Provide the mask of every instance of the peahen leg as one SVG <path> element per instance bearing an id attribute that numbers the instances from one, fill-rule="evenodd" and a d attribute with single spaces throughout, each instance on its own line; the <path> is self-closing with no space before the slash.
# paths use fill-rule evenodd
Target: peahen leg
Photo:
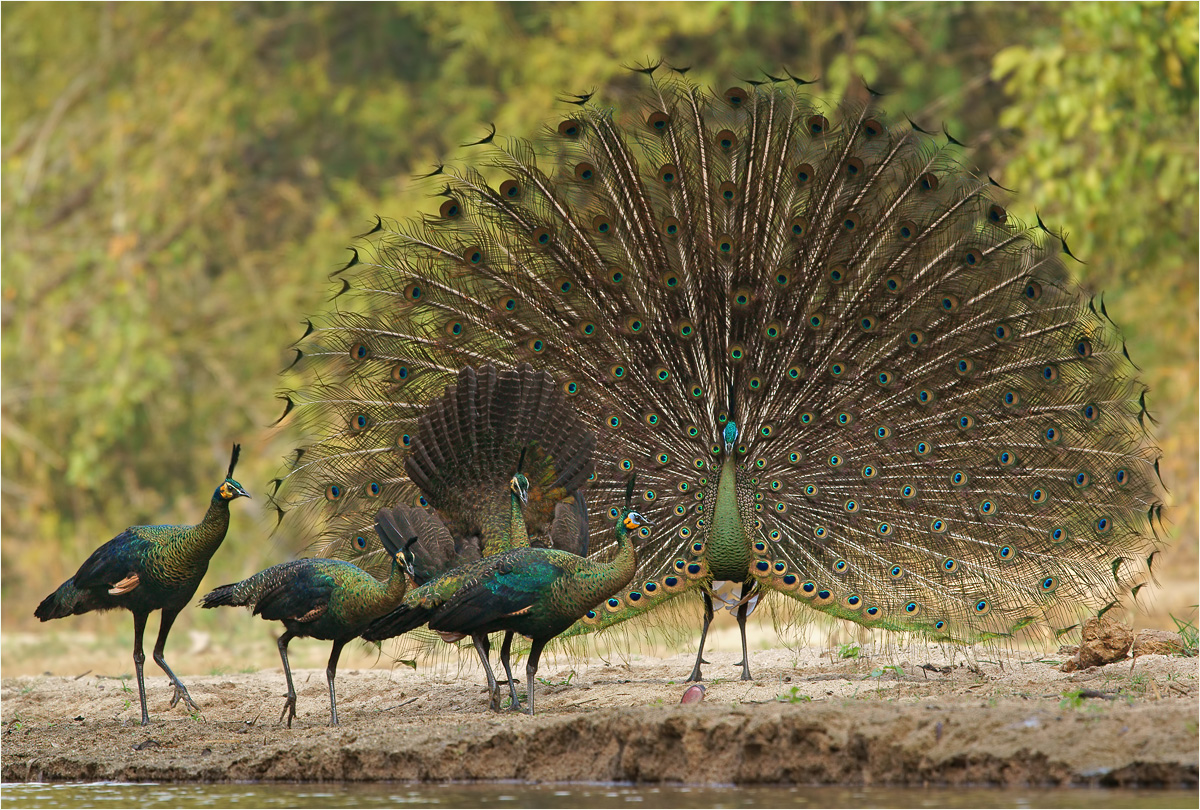
<path id="1" fill-rule="evenodd" d="M 753 680 L 749 668 L 746 629 L 746 620 L 749 610 L 750 599 L 755 586 L 754 582 L 747 582 L 742 584 L 741 593 L 741 603 L 738 607 L 737 618 L 740 631 L 743 657 L 739 664 L 743 669 L 741 677 L 742 681 Z"/>
<path id="2" fill-rule="evenodd" d="M 134 644 L 133 657 L 138 685 L 142 716 L 141 725 L 148 725 L 150 721 L 148 713 L 143 670 L 144 660 L 143 639 L 145 627 L 147 622 L 148 614 L 134 612 Z"/>
<path id="3" fill-rule="evenodd" d="M 345 641 L 341 640 L 335 640 L 333 645 L 328 663 L 326 672 L 328 684 L 331 708 L 331 726 L 335 726 L 339 725 L 336 710 L 335 681 L 337 665 Z"/>
<path id="4" fill-rule="evenodd" d="M 287 645 L 293 637 L 290 631 L 286 631 L 279 639 L 277 643 L 284 669 L 287 683 L 287 696 L 279 722 L 283 723 L 286 715 L 287 727 L 290 728 L 292 719 L 296 718 L 296 697 L 287 654 Z"/>
<path id="5" fill-rule="evenodd" d="M 153 653 L 154 660 L 167 675 L 174 685 L 174 692 L 170 705 L 173 709 L 181 699 L 191 711 L 199 711 L 199 708 L 192 699 L 186 688 L 166 663 L 164 655 L 165 643 L 170 630 L 179 611 L 170 612 L 163 610 L 160 623 L 160 627 Z"/>
<path id="6" fill-rule="evenodd" d="M 535 712 L 535 679 L 541 652 L 546 643 L 545 639 L 534 639 L 528 656 L 526 669 L 527 677 L 528 702 L 529 708 L 528 715 L 533 716 Z"/>
<path id="7" fill-rule="evenodd" d="M 515 680 L 512 674 L 510 659 L 511 644 L 513 639 L 514 633 L 510 631 L 505 633 L 500 653 L 501 662 L 505 671 L 510 691 L 511 701 L 509 709 L 512 711 L 521 711 L 521 706 L 515 685 Z"/>
<path id="8" fill-rule="evenodd" d="M 702 681 L 701 664 L 706 663 L 702 658 L 707 632 L 714 615 L 713 603 L 710 595 L 706 592 L 702 594 L 705 608 L 704 619 L 700 641 L 695 664 L 691 673 L 685 682 L 698 681 Z"/>
<path id="9" fill-rule="evenodd" d="M 489 701 L 489 709 L 493 711 L 499 711 L 499 688 L 490 665 L 489 657 L 490 651 L 490 643 L 486 634 L 477 634 L 472 636 L 473 643 L 483 666 L 488 685 Z"/>

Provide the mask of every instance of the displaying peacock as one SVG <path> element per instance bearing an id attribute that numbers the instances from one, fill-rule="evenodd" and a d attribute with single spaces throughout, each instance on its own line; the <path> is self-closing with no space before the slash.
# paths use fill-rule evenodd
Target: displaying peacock
<path id="1" fill-rule="evenodd" d="M 331 725 L 338 725 L 335 690 L 336 667 L 344 645 L 355 638 L 369 622 L 393 609 L 403 598 L 412 569 L 411 548 L 417 537 L 409 537 L 402 545 L 382 533 L 380 537 L 391 561 L 389 575 L 385 581 L 379 581 L 358 566 L 337 559 L 303 558 L 275 565 L 239 582 L 218 587 L 202 597 L 201 607 L 238 606 L 252 607 L 253 614 L 270 621 L 281 621 L 287 630 L 276 641 L 287 681 L 287 695 L 280 718 L 289 728 L 296 715 L 296 697 L 287 652 L 288 643 L 295 637 L 307 637 L 334 641 L 326 670 L 331 710 Z"/>
<path id="2" fill-rule="evenodd" d="M 653 538 L 639 549 L 637 583 L 585 616 L 577 630 L 604 628 L 689 593 L 704 601 L 706 632 L 715 594 L 737 607 L 745 654 L 745 616 L 759 597 L 780 594 L 792 604 L 871 627 L 968 642 L 1070 628 L 1084 610 L 1101 608 L 1141 583 L 1155 558 L 1161 489 L 1142 385 L 1103 306 L 1072 285 L 1061 261 L 1067 246 L 1041 223 L 1027 227 L 1006 212 L 1003 187 L 960 166 L 960 143 L 887 118 L 877 97 L 827 107 L 806 95 L 800 82 L 768 82 L 711 93 L 678 76 L 652 77 L 638 109 L 623 116 L 584 97 L 536 143 L 489 135 L 481 170 L 437 168 L 438 212 L 403 222 L 379 222 L 336 277 L 340 308 L 319 320 L 298 344 L 296 368 L 306 379 L 286 399 L 312 435 L 276 489 L 281 509 L 323 514 L 331 542 L 356 535 L 376 511 L 375 482 L 389 501 L 413 497 L 402 471 L 421 402 L 465 363 L 529 363 L 552 373 L 596 440 L 597 472 L 587 494 L 592 516 L 619 517 L 614 484 L 638 469 L 638 507 L 656 526 Z M 702 675 L 703 636 L 691 679 Z"/>
<path id="3" fill-rule="evenodd" d="M 503 631 L 507 634 L 500 654 L 509 681 L 513 710 L 520 710 L 511 672 L 510 652 L 512 633 L 528 636 L 532 641 L 526 664 L 529 714 L 535 714 L 534 681 L 543 647 L 552 639 L 569 629 L 593 606 L 610 599 L 633 579 L 636 566 L 633 532 L 643 539 L 651 535 L 648 522 L 631 506 L 635 477 L 629 478 L 624 505 L 615 526 L 616 553 L 605 563 L 560 550 L 530 547 L 516 548 L 451 570 L 438 579 L 419 588 L 387 618 L 386 627 L 371 627 L 363 638 L 385 638 L 426 625 L 438 632 L 478 636 Z M 495 685 L 490 683 L 495 709 Z"/>
<path id="4" fill-rule="evenodd" d="M 39 604 L 34 615 L 42 621 L 100 610 L 123 608 L 132 612 L 134 620 L 134 646 L 133 657 L 138 685 L 143 726 L 150 723 L 143 676 L 143 636 L 149 613 L 162 610 L 159 631 L 152 656 L 174 684 L 174 694 L 170 703 L 172 708 L 182 699 L 191 710 L 199 711 L 186 688 L 165 662 L 164 650 L 167 637 L 176 617 L 191 599 L 208 568 L 209 561 L 224 540 L 229 524 L 229 503 L 238 497 L 251 497 L 233 477 L 241 446 L 234 444 L 227 476 L 214 492 L 208 510 L 200 523 L 193 526 L 141 526 L 129 528 L 94 551 L 73 576 Z"/>
<path id="5" fill-rule="evenodd" d="M 426 407 L 409 442 L 405 472 L 421 493 L 417 503 L 381 509 L 376 518 L 376 532 L 383 538 L 419 537 L 414 549 L 414 579 L 418 585 L 427 585 L 445 598 L 459 581 L 442 575 L 468 563 L 511 549 L 536 545 L 586 555 L 588 536 L 586 502 L 580 490 L 593 474 L 594 433 L 584 430 L 553 377 L 528 365 L 501 370 L 490 364 L 460 369 L 456 384 L 448 386 L 442 396 Z M 499 709 L 499 690 L 489 662 L 490 643 L 486 633 L 471 634 L 486 675 L 492 709 Z M 363 637 L 373 642 L 397 635 L 391 614 L 375 621 Z M 503 642 L 505 651 L 511 647 L 510 633 Z M 509 672 L 510 691 L 516 692 Z"/>

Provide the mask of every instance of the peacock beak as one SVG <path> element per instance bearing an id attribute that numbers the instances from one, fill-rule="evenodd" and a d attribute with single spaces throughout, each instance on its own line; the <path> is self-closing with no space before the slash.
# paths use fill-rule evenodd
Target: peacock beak
<path id="1" fill-rule="evenodd" d="M 234 488 L 236 496 L 245 498 L 252 499 L 252 496 L 241 487 L 236 485 Z"/>

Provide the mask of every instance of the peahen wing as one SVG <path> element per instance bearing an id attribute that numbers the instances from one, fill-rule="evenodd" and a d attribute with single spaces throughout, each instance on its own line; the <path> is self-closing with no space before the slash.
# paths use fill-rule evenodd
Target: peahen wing
<path id="1" fill-rule="evenodd" d="M 133 527 L 126 530 L 97 548 L 80 566 L 73 578 L 76 587 L 81 590 L 107 592 L 109 588 L 132 574 L 145 575 L 147 558 L 155 543 L 142 534 L 142 530 L 156 527 Z"/>
<path id="2" fill-rule="evenodd" d="M 234 587 L 239 592 L 244 592 L 245 604 L 253 604 L 253 613 L 267 620 L 310 620 L 319 616 L 326 610 L 337 584 L 329 566 L 337 561 L 306 558 L 279 564 L 256 574 Z"/>
<path id="3" fill-rule="evenodd" d="M 484 570 L 464 582 L 455 593 L 430 615 L 429 626 L 432 630 L 467 634 L 490 633 L 511 628 L 512 620 L 529 612 L 531 608 L 552 598 L 551 587 L 564 573 L 564 568 L 549 555 L 534 549 L 524 549 L 497 555 Z"/>

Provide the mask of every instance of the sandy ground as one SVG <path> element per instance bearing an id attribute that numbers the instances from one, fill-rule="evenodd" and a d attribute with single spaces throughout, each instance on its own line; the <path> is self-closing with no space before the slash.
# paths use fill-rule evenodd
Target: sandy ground
<path id="1" fill-rule="evenodd" d="M 486 711 L 482 672 L 467 654 L 412 668 L 349 649 L 337 678 L 340 728 L 330 729 L 323 661 L 328 645 L 312 641 L 293 644 L 299 716 L 290 730 L 277 724 L 285 689 L 280 666 L 244 673 L 264 652 L 240 658 L 227 654 L 211 674 L 181 674 L 202 711 L 194 716 L 168 705 L 172 690 L 149 660 L 147 685 L 152 725 L 141 727 L 135 683 L 95 671 L 11 676 L 22 640 L 6 638 L 5 675 L 0 693 L 3 780 L 241 781 L 443 780 L 624 781 L 637 783 L 1075 786 L 1196 788 L 1197 784 L 1198 659 L 1155 655 L 1076 673 L 1061 673 L 1052 659 L 1017 653 L 980 653 L 974 662 L 957 652 L 920 644 L 846 658 L 841 647 L 751 650 L 754 682 L 738 681 L 734 646 L 719 633 L 702 703 L 679 705 L 692 655 L 581 660 L 562 653 L 541 662 L 536 717 Z M 523 662 L 518 668 L 522 696 L 525 690 Z"/>

